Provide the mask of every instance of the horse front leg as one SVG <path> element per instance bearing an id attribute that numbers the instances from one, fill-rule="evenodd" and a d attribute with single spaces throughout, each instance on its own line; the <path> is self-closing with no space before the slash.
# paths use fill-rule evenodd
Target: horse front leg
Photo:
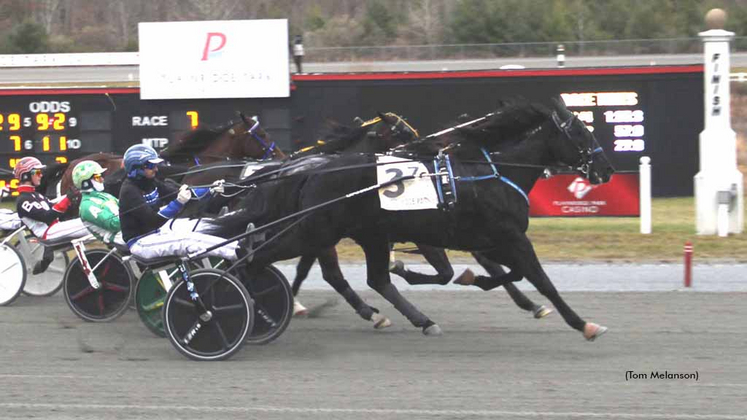
<path id="1" fill-rule="evenodd" d="M 408 284 L 412 285 L 435 284 L 444 285 L 448 284 L 454 274 L 453 268 L 448 258 L 444 249 L 422 244 L 416 244 L 419 250 L 428 263 L 437 271 L 437 275 L 429 275 L 413 271 L 406 269 L 404 263 L 398 260 L 394 262 L 394 267 L 390 268 L 390 272 L 398 275 L 406 280 Z"/>
<path id="2" fill-rule="evenodd" d="M 423 334 L 433 336 L 442 334 L 440 327 L 426 316 L 416 307 L 400 294 L 397 288 L 391 283 L 388 270 L 389 260 L 389 245 L 388 238 L 379 231 L 368 230 L 359 234 L 354 238 L 362 247 L 365 253 L 367 268 L 367 284 L 387 300 L 415 326 L 422 329 Z"/>
<path id="3" fill-rule="evenodd" d="M 515 241 L 510 241 L 512 247 L 504 247 L 511 255 L 509 267 L 513 270 L 515 269 L 524 274 L 524 277 L 535 286 L 540 293 L 550 300 L 569 326 L 581 332 L 587 340 L 592 341 L 606 332 L 607 328 L 597 324 L 584 321 L 581 317 L 576 314 L 561 297 L 542 267 L 531 243 L 525 233 L 517 234 Z"/>

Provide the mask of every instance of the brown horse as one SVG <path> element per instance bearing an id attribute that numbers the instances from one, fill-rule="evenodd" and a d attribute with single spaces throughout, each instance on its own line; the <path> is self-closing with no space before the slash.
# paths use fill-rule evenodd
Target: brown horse
<path id="1" fill-rule="evenodd" d="M 258 121 L 246 117 L 240 113 L 241 118 L 216 128 L 201 127 L 189 132 L 162 151 L 161 156 L 174 166 L 190 167 L 196 164 L 202 164 L 231 159 L 281 159 L 286 156 L 269 139 L 268 133 L 259 125 Z M 72 169 L 80 162 L 86 160 L 94 160 L 107 170 L 107 175 L 116 178 L 123 178 L 114 174 L 122 168 L 122 156 L 110 153 L 96 153 L 76 159 L 67 164 L 61 164 L 50 171 L 45 183 L 49 188 L 56 185 L 59 177 L 60 186 L 59 193 L 65 195 L 72 186 Z M 119 191 L 109 191 L 113 193 Z M 55 176 L 56 171 L 59 175 Z"/>
<path id="2" fill-rule="evenodd" d="M 240 120 L 230 122 L 220 127 L 214 128 L 198 128 L 188 133 L 162 151 L 160 155 L 172 164 L 189 166 L 205 164 L 219 161 L 243 159 L 281 159 L 286 157 L 269 138 L 268 134 L 260 125 L 258 121 L 239 114 Z"/>

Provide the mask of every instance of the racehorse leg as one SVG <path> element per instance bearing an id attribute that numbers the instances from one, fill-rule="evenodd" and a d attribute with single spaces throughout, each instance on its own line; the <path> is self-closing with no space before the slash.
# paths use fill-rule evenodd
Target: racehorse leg
<path id="1" fill-rule="evenodd" d="M 391 321 L 386 317 L 380 314 L 378 309 L 370 306 L 352 289 L 340 270 L 338 256 L 334 247 L 330 247 L 319 252 L 317 255 L 324 280 L 338 292 L 361 317 L 374 323 L 374 328 L 379 329 L 385 328 L 392 325 Z"/>
<path id="2" fill-rule="evenodd" d="M 370 230 L 356 239 L 363 249 L 366 257 L 367 269 L 367 282 L 369 286 L 380 294 L 388 301 L 415 326 L 421 328 L 424 335 L 441 335 L 441 328 L 432 321 L 399 293 L 398 289 L 391 283 L 388 270 L 389 254 L 389 242 L 385 235 Z"/>
<path id="3" fill-rule="evenodd" d="M 403 263 L 398 260 L 390 271 L 405 279 L 409 285 L 437 284 L 444 285 L 448 284 L 454 274 L 453 267 L 452 267 L 444 249 L 422 244 L 416 244 L 423 256 L 428 262 L 432 266 L 436 269 L 437 275 L 428 275 L 406 269 Z"/>
<path id="4" fill-rule="evenodd" d="M 535 318 L 540 319 L 545 317 L 551 313 L 552 309 L 546 307 L 535 303 L 519 290 L 513 283 L 524 279 L 518 272 L 514 271 L 507 273 L 500 264 L 490 259 L 490 251 L 486 252 L 473 252 L 472 255 L 476 260 L 490 275 L 490 277 L 476 276 L 474 284 L 484 290 L 489 290 L 502 284 L 504 288 L 517 306 L 526 311 L 532 312 Z"/>
<path id="5" fill-rule="evenodd" d="M 292 284 L 292 291 L 294 298 L 294 303 L 293 316 L 304 316 L 309 313 L 308 309 L 303 305 L 295 297 L 297 294 L 303 281 L 308 277 L 308 274 L 313 265 L 316 260 L 316 256 L 310 255 L 302 255 L 296 267 L 296 275 Z"/>
<path id="6" fill-rule="evenodd" d="M 516 270 L 523 273 L 525 278 L 534 285 L 540 293 L 550 300 L 569 326 L 581 332 L 587 340 L 592 341 L 607 331 L 607 328 L 594 323 L 590 323 L 585 321 L 573 311 L 561 297 L 542 267 L 531 243 L 524 233 L 517 236 L 516 241 L 510 241 L 512 247 L 506 248 L 512 255 L 512 263 L 509 265 L 512 270 Z"/>
<path id="7" fill-rule="evenodd" d="M 303 281 L 307 278 L 310 271 L 316 259 L 316 255 L 302 255 L 297 265 L 296 270 L 296 275 L 294 279 L 292 287 L 293 295 L 296 296 L 298 292 Z"/>

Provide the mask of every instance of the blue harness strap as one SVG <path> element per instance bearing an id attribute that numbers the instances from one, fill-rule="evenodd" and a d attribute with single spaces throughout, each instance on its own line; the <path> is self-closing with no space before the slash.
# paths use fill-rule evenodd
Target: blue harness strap
<path id="1" fill-rule="evenodd" d="M 459 181 L 468 182 L 478 181 L 497 178 L 498 179 L 510 186 L 520 193 L 525 199 L 529 206 L 529 200 L 527 194 L 516 184 L 508 178 L 500 175 L 494 163 L 491 159 L 489 154 L 485 148 L 480 148 L 483 154 L 490 165 L 493 172 L 493 175 L 474 176 L 468 177 L 461 177 L 458 179 Z"/>
<path id="2" fill-rule="evenodd" d="M 457 202 L 457 196 L 456 187 L 449 155 L 445 155 L 445 168 L 447 172 L 448 176 L 448 180 L 452 196 L 451 200 L 453 200 L 452 204 Z M 445 196 L 441 180 L 439 175 L 435 181 L 438 196 L 439 204 L 445 204 Z M 434 168 L 434 173 L 439 174 L 441 169 L 438 158 L 433 160 Z"/>

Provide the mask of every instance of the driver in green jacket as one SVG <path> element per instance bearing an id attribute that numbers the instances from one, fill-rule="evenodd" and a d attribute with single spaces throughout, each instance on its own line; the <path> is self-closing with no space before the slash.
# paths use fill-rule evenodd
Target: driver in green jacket
<path id="1" fill-rule="evenodd" d="M 74 186 L 82 192 L 79 215 L 84 224 L 95 237 L 108 245 L 115 243 L 124 245 L 121 231 L 119 215 L 119 200 L 109 193 L 104 192 L 104 180 L 102 175 L 105 170 L 97 162 L 90 160 L 79 162 L 74 168 L 72 175 Z"/>

